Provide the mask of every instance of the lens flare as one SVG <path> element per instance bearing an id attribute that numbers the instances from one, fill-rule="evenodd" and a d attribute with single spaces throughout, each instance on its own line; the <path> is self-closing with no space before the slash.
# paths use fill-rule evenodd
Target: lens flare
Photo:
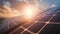
<path id="1" fill-rule="evenodd" d="M 37 7 L 33 5 L 28 5 L 30 4 L 26 5 L 25 5 L 23 9 L 23 16 L 24 18 L 29 20 L 33 18 L 36 14 L 37 10 Z"/>

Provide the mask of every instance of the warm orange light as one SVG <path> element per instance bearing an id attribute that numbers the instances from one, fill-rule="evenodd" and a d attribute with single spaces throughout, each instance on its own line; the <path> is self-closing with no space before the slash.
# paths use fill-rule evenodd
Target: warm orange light
<path id="1" fill-rule="evenodd" d="M 37 13 L 36 12 L 38 11 L 36 6 L 34 5 L 33 5 L 27 4 L 29 5 L 25 5 L 23 8 L 23 17 L 26 19 L 31 20 Z"/>
<path id="2" fill-rule="evenodd" d="M 34 8 L 33 8 L 30 6 L 26 6 L 24 9 L 24 17 L 30 19 L 33 17 L 34 12 Z"/>

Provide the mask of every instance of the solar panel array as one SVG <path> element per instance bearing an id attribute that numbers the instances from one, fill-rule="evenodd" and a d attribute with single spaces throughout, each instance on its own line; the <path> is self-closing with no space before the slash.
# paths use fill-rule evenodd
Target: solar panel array
<path id="1" fill-rule="evenodd" d="M 21 23 L 19 19 L 19 17 L 17 17 L 9 19 L 6 19 L 2 22 L 6 22 L 1 25 L 4 26 L 0 28 L 0 33 L 3 34 L 60 34 L 60 10 L 55 8 L 50 8 L 52 9 L 49 9 L 39 14 L 37 19 L 35 21 L 28 23 L 22 23 L 24 22 Z M 14 20 L 14 21 L 13 22 L 13 20 Z"/>

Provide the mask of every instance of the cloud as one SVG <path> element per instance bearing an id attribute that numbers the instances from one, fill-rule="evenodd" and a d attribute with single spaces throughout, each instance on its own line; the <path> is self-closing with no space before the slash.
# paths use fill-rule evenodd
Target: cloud
<path id="1" fill-rule="evenodd" d="M 4 4 L 2 0 L 0 0 L 0 6 L 3 6 Z"/>
<path id="2" fill-rule="evenodd" d="M 3 8 L 0 8 L 0 18 L 9 18 L 19 16 L 20 14 L 18 10 L 11 8 L 7 6 L 3 6 Z M 2 12 L 1 13 L 1 11 L 2 11 Z"/>
<path id="3" fill-rule="evenodd" d="M 5 7 L 6 6 L 11 6 L 11 3 L 8 1 L 3 1 Z"/>
<path id="4" fill-rule="evenodd" d="M 54 4 L 52 4 L 51 7 L 56 7 L 56 5 Z"/>

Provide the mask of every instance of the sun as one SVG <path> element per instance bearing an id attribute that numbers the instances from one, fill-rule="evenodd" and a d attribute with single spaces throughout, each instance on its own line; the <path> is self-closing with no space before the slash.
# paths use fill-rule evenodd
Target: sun
<path id="1" fill-rule="evenodd" d="M 37 9 L 38 8 L 34 5 L 30 4 L 26 4 L 23 8 L 23 12 L 22 10 L 23 14 L 23 16 L 24 18 L 29 20 L 34 19 L 32 18 L 36 15 Z"/>
<path id="2" fill-rule="evenodd" d="M 33 6 L 25 6 L 24 11 L 24 16 L 29 18 L 29 19 L 33 17 L 34 12 L 34 8 L 31 7 Z"/>

